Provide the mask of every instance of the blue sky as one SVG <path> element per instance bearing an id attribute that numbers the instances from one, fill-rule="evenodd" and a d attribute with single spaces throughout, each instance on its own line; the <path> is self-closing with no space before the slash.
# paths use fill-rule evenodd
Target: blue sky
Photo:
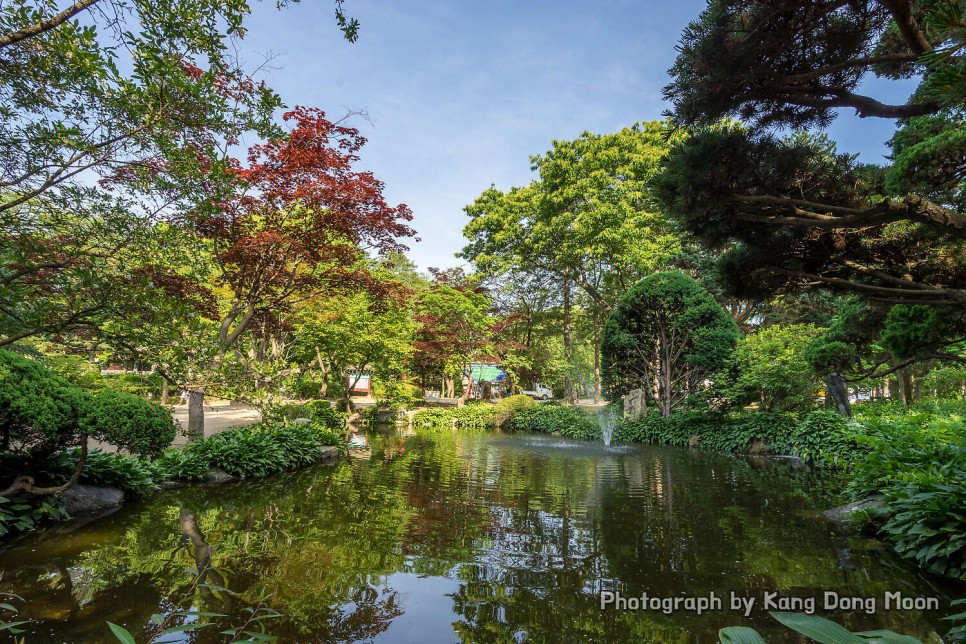
<path id="1" fill-rule="evenodd" d="M 409 255 L 422 269 L 457 265 L 453 254 L 463 246 L 464 207 L 492 183 L 501 189 L 530 182 L 529 156 L 547 151 L 554 139 L 571 139 L 586 131 L 610 133 L 638 121 L 659 119 L 667 106 L 660 97 L 682 28 L 699 14 L 705 2 L 690 0 L 672 2 L 594 1 L 425 1 L 347 0 L 345 10 L 361 22 L 360 38 L 354 45 L 344 40 L 334 21 L 332 1 L 311 0 L 276 11 L 274 1 L 254 4 L 247 37 L 241 42 L 243 58 L 251 68 L 274 56 L 264 76 L 287 104 L 319 107 L 335 118 L 351 110 L 365 110 L 372 122 L 357 117 L 352 122 L 368 140 L 360 165 L 385 182 L 388 201 L 410 205 L 421 242 L 411 242 Z M 844 151 L 860 153 L 864 161 L 880 162 L 894 125 L 889 121 L 841 117 L 829 132 Z M 874 83 L 875 96 L 904 100 L 909 87 Z"/>

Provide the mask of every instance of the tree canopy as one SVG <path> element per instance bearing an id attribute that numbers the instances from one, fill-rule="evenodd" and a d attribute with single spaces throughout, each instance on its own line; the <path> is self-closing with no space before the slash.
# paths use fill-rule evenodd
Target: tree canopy
<path id="1" fill-rule="evenodd" d="M 966 216 L 914 193 L 898 198 L 887 197 L 882 169 L 861 165 L 850 155 L 838 154 L 833 143 L 821 135 L 795 134 L 781 139 L 770 133 L 753 133 L 738 125 L 720 125 L 697 132 L 670 151 L 663 173 L 654 180 L 655 195 L 683 226 L 709 248 L 723 250 L 719 266 L 725 288 L 734 294 L 760 297 L 785 290 L 798 290 L 817 283 L 892 302 L 966 305 L 966 244 Z M 950 204 L 961 200 L 960 186 Z"/>
<path id="2" fill-rule="evenodd" d="M 955 46 L 944 46 L 955 30 L 956 2 L 917 2 L 909 0 L 865 0 L 854 2 L 823 0 L 765 2 L 760 0 L 714 0 L 683 32 L 677 60 L 671 70 L 673 80 L 665 89 L 665 95 L 674 105 L 674 119 L 683 125 L 711 124 L 724 117 L 737 117 L 764 126 L 826 126 L 832 121 L 838 108 L 848 108 L 865 117 L 910 118 L 939 113 L 951 81 L 943 76 L 961 69 L 962 55 Z M 888 104 L 861 93 L 861 81 L 870 74 L 894 80 L 925 73 L 927 84 L 904 104 Z"/>
<path id="3" fill-rule="evenodd" d="M 673 103 L 672 122 L 692 133 L 675 147 L 656 183 L 658 198 L 671 215 L 712 250 L 724 251 L 720 266 L 726 286 L 735 293 L 782 293 L 819 286 L 850 291 L 877 300 L 893 303 L 964 306 L 966 216 L 963 211 L 966 148 L 961 101 L 949 99 L 963 83 L 962 33 L 956 18 L 963 9 L 954 2 L 917 3 L 906 0 L 868 0 L 864 2 L 716 0 L 685 30 L 665 96 Z M 896 119 L 898 130 L 889 142 L 892 164 L 883 167 L 859 163 L 855 156 L 839 153 L 832 141 L 811 131 L 778 136 L 775 128 L 827 127 L 841 108 L 852 108 L 861 116 Z M 920 78 L 919 86 L 906 103 L 890 105 L 858 92 L 870 74 L 885 79 Z"/>

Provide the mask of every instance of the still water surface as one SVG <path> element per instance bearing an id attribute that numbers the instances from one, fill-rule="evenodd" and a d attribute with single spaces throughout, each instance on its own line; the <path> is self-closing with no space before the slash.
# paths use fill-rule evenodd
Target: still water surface
<path id="1" fill-rule="evenodd" d="M 856 629 L 888 628 L 925 638 L 939 631 L 950 600 L 963 594 L 963 588 L 923 575 L 877 542 L 841 536 L 820 515 L 835 499 L 817 475 L 779 460 L 738 458 L 671 447 L 591 444 L 550 437 L 452 431 L 448 428 L 356 434 L 350 458 L 333 467 L 320 467 L 273 479 L 166 491 L 87 525 L 60 528 L 20 540 L 0 555 L 0 590 L 17 593 L 25 602 L 20 617 L 31 619 L 26 642 L 111 642 L 106 621 L 122 624 L 144 641 L 152 614 L 170 612 L 196 579 L 193 570 L 211 564 L 207 582 L 218 585 L 195 602 L 197 610 L 231 615 L 214 627 L 166 641 L 221 641 L 220 631 L 262 600 L 285 616 L 266 624 L 283 641 L 316 642 L 525 642 L 716 642 L 717 629 L 726 625 L 753 625 L 771 642 L 796 641 L 760 608 L 766 592 L 782 598 L 816 598 L 820 613 Z M 658 597 L 719 596 L 724 607 L 706 613 L 600 610 L 601 590 Z M 877 600 L 876 613 L 820 610 L 825 591 Z M 884 593 L 898 591 L 909 597 L 938 597 L 942 611 L 883 610 Z M 750 618 L 730 609 L 729 593 L 758 600 Z M 237 596 L 219 592 L 217 586 L 229 587 Z"/>

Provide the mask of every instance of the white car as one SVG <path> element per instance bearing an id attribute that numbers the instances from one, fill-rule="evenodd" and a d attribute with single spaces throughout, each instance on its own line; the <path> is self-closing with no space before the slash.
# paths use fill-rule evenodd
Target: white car
<path id="1" fill-rule="evenodd" d="M 531 396 L 533 398 L 541 400 L 548 400 L 552 398 L 553 394 L 552 390 L 541 383 L 536 383 L 533 390 L 526 390 L 522 392 L 525 395 Z"/>

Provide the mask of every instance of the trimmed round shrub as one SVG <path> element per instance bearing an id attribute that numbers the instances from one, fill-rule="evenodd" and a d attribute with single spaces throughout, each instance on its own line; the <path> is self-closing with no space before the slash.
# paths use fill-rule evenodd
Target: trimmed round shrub
<path id="1" fill-rule="evenodd" d="M 515 395 L 501 400 L 494 406 L 492 420 L 493 424 L 498 427 L 502 427 L 515 414 L 521 411 L 535 407 L 537 403 L 529 395 Z"/>
<path id="2" fill-rule="evenodd" d="M 95 395 L 85 409 L 82 419 L 82 426 L 90 435 L 127 450 L 143 458 L 160 454 L 174 440 L 176 433 L 176 426 L 169 412 L 160 405 L 147 401 L 133 394 L 117 390 L 105 389 Z"/>
<path id="3" fill-rule="evenodd" d="M 650 383 L 660 381 L 660 395 L 648 394 L 649 401 L 667 417 L 679 409 L 689 396 L 701 391 L 704 381 L 724 366 L 739 338 L 739 329 L 710 293 L 698 281 L 681 272 L 669 271 L 651 275 L 641 280 L 622 296 L 604 325 L 601 340 L 602 384 L 609 399 L 614 400 L 634 389 L 641 388 L 650 391 Z"/>
<path id="4" fill-rule="evenodd" d="M 12 351 L 0 349 L 0 445 L 0 449 L 27 452 L 44 455 L 79 443 L 79 419 L 90 399 L 89 394 L 39 363 Z"/>

